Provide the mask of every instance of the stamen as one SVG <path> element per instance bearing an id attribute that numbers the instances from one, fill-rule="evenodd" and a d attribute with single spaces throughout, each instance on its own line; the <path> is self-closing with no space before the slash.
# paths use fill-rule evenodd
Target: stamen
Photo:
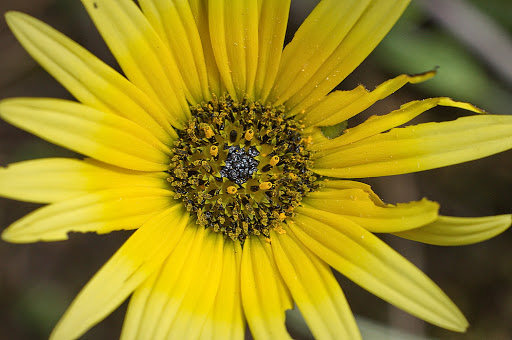
<path id="1" fill-rule="evenodd" d="M 218 147 L 214 145 L 213 144 L 210 148 L 210 154 L 214 157 L 216 157 L 218 154 Z"/>
<path id="2" fill-rule="evenodd" d="M 259 189 L 264 190 L 268 190 L 272 188 L 272 183 L 270 182 L 264 182 L 259 185 Z"/>
<path id="3" fill-rule="evenodd" d="M 204 132 L 207 139 L 208 137 L 208 139 L 214 136 L 215 134 L 209 125 L 204 128 Z"/>
<path id="4" fill-rule="evenodd" d="M 251 141 L 254 136 L 254 131 L 251 129 L 250 129 L 246 131 L 244 136 L 247 141 Z"/>
<path id="5" fill-rule="evenodd" d="M 272 157 L 270 161 L 270 165 L 273 166 L 277 165 L 279 161 L 279 156 L 276 155 Z"/>

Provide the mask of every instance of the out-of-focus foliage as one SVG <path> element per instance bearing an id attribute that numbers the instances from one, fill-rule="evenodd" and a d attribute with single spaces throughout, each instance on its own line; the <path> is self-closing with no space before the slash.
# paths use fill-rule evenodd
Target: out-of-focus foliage
<path id="1" fill-rule="evenodd" d="M 469 47 L 458 40 L 456 36 L 438 24 L 434 18 L 423 10 L 417 3 L 413 2 L 409 7 L 399 22 L 374 52 L 373 56 L 383 67 L 393 74 L 405 72 L 414 73 L 423 72 L 438 67 L 438 74 L 434 79 L 416 86 L 430 96 L 449 96 L 457 100 L 468 101 L 492 113 L 499 114 L 512 114 L 512 86 L 501 80 L 480 57 L 475 55 Z M 505 0 L 488 2 L 473 0 L 474 3 L 488 9 L 487 15 L 508 33 L 512 42 L 512 21 L 510 16 L 512 12 L 512 2 Z M 486 5 L 492 2 L 492 6 Z M 466 24 L 471 25 L 471 21 Z"/>

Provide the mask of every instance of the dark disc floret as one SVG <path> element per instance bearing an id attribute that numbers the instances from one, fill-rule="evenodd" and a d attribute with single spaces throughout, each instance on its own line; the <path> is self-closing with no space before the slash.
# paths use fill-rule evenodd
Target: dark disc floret
<path id="1" fill-rule="evenodd" d="M 236 145 L 226 146 L 225 147 L 228 151 L 224 166 L 221 167 L 220 173 L 221 177 L 227 178 L 239 185 L 241 185 L 247 181 L 257 169 L 259 162 L 254 157 L 260 154 L 254 146 L 252 146 L 247 150 L 244 148 Z"/>
<path id="2" fill-rule="evenodd" d="M 243 242 L 248 235 L 262 235 L 268 238 L 272 229 L 278 229 L 286 218 L 291 216 L 305 194 L 317 188 L 316 178 L 310 169 L 311 165 L 310 154 L 305 148 L 306 140 L 301 137 L 302 127 L 294 120 L 284 115 L 284 107 L 274 107 L 245 99 L 240 102 L 232 100 L 228 95 L 218 99 L 214 97 L 212 101 L 191 107 L 192 116 L 183 129 L 178 132 L 179 138 L 174 142 L 172 159 L 168 178 L 177 199 L 182 200 L 189 212 L 195 215 L 199 224 Z"/>

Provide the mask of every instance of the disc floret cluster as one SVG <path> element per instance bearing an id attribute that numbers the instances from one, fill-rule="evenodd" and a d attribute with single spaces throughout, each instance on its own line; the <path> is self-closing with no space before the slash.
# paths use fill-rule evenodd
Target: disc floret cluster
<path id="1" fill-rule="evenodd" d="M 280 229 L 281 222 L 291 215 L 305 194 L 317 188 L 316 178 L 310 168 L 312 164 L 309 151 L 305 150 L 307 140 L 301 137 L 301 125 L 293 119 L 285 117 L 285 109 L 250 101 L 246 98 L 239 102 L 225 96 L 190 108 L 193 116 L 179 133 L 179 139 L 174 142 L 173 153 L 168 180 L 171 184 L 175 193 L 175 198 L 183 201 L 189 211 L 197 216 L 197 223 L 243 242 L 248 235 L 262 235 L 268 238 L 272 229 Z"/>

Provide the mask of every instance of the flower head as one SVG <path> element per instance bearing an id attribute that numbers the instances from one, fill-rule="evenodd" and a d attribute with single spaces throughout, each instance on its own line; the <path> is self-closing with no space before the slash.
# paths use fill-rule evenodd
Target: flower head
<path id="1" fill-rule="evenodd" d="M 0 116 L 5 120 L 50 141 L 85 155 L 85 160 L 56 158 L 20 162 L 0 170 L 0 195 L 16 199 L 48 204 L 14 223 L 1 234 L 4 240 L 18 243 L 67 239 L 68 232 L 107 232 L 125 229 L 138 229 L 82 290 L 52 333 L 54 339 L 77 338 L 109 314 L 131 295 L 122 335 L 124 339 L 196 338 L 243 339 L 246 321 L 256 339 L 289 337 L 284 325 L 285 311 L 297 304 L 315 337 L 357 339 L 360 335 L 347 302 L 329 267 L 333 268 L 377 296 L 433 324 L 456 331 L 465 331 L 468 322 L 449 298 L 419 270 L 373 234 L 389 233 L 426 243 L 446 245 L 474 243 L 494 236 L 510 226 L 511 215 L 476 218 L 439 217 L 437 203 L 428 200 L 392 205 L 383 203 L 368 185 L 350 179 L 408 173 L 446 166 L 486 156 L 512 148 L 512 117 L 478 114 L 447 122 L 398 127 L 438 104 L 483 113 L 472 105 L 445 98 L 433 98 L 407 103 L 391 113 L 375 116 L 331 139 L 325 136 L 321 127 L 341 124 L 408 83 L 427 81 L 435 72 L 398 76 L 369 91 L 361 85 L 350 91 L 331 91 L 373 50 L 402 13 L 409 1 L 322 0 L 282 50 L 290 1 L 162 0 L 139 0 L 140 7 L 130 0 L 81 0 L 123 71 L 124 77 L 65 36 L 30 16 L 12 12 L 6 15 L 10 28 L 29 53 L 78 100 L 19 98 L 0 101 Z"/>

